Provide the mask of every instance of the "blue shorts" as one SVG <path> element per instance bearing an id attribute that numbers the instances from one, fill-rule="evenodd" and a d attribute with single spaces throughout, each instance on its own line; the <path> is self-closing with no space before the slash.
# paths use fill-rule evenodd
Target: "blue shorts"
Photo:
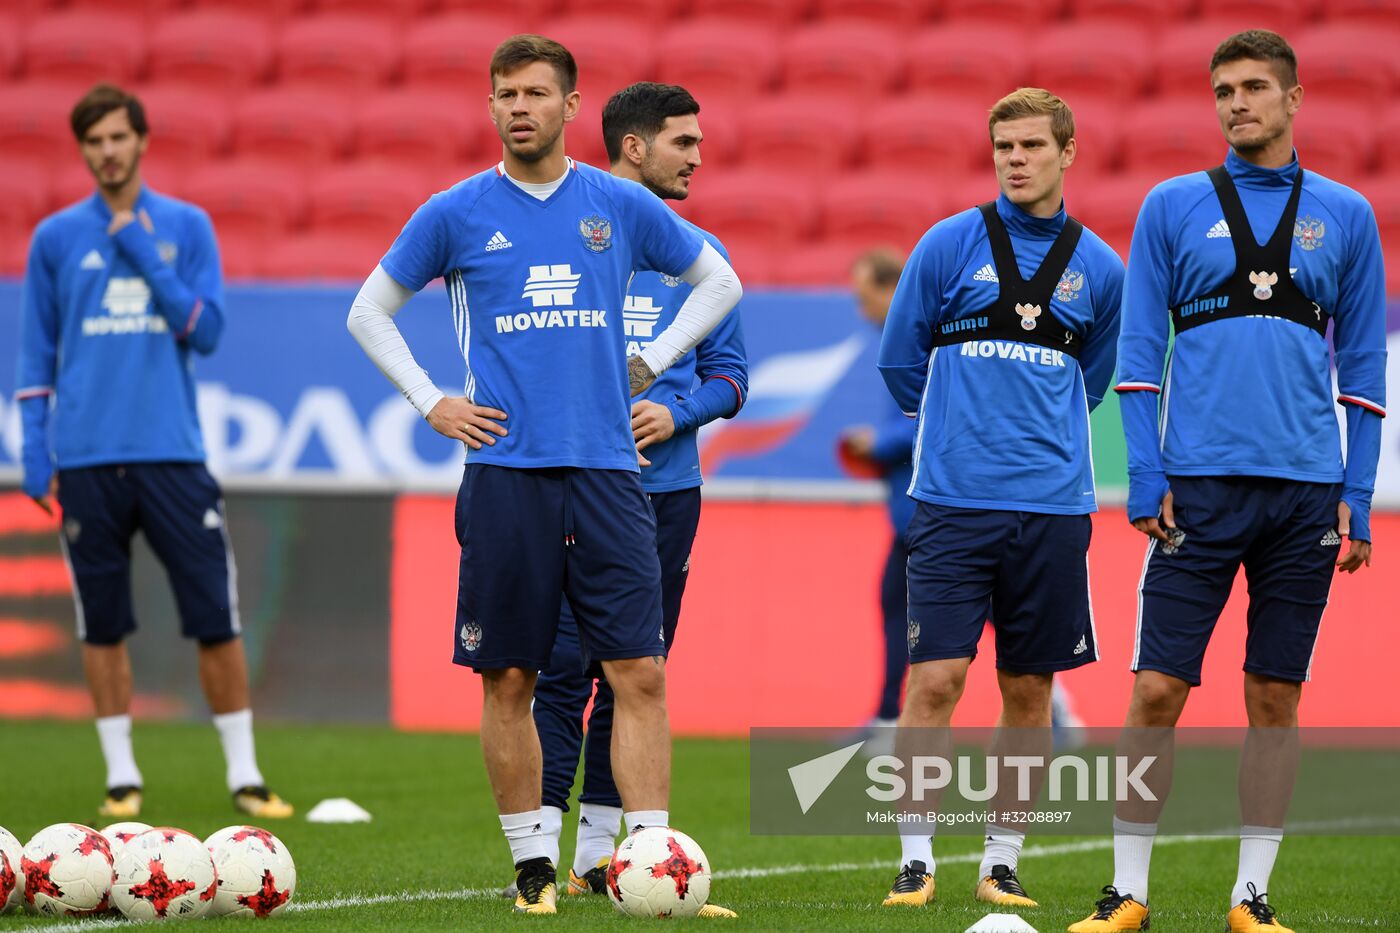
<path id="1" fill-rule="evenodd" d="M 168 573 L 181 620 L 182 635 L 211 645 L 230 640 L 240 633 L 234 562 L 226 530 L 221 489 L 202 463 L 138 463 L 59 470 L 58 499 L 62 514 L 61 544 L 73 578 L 79 639 L 93 645 L 116 645 L 137 629 L 131 598 L 130 547 L 133 534 L 139 529 Z"/>
<path id="2" fill-rule="evenodd" d="M 566 597 L 576 614 L 584 655 L 596 661 L 665 655 L 655 517 L 637 474 L 625 471 L 569 468 L 520 469 L 473 463 L 466 466 L 456 502 L 456 532 L 461 548 L 458 605 L 454 634 L 454 663 L 482 670 L 517 667 L 537 671 L 547 668 L 560 619 L 561 597 Z"/>
<path id="3" fill-rule="evenodd" d="M 1132 671 L 1155 670 L 1199 686 L 1203 659 L 1213 628 L 1228 599 L 1240 565 L 1244 566 L 1249 591 L 1245 671 L 1298 683 L 1309 680 L 1311 661 L 1342 541 L 1335 531 L 1342 486 L 1257 477 L 1189 477 L 1169 476 L 1175 524 L 1186 536 L 1180 548 L 1168 555 L 1155 538 L 1148 546 L 1139 593 L 1139 615 Z"/>
<path id="4" fill-rule="evenodd" d="M 990 619 L 995 631 L 998 668 L 1017 673 L 1045 673 L 1068 670 L 1098 659 L 1090 599 L 1086 556 L 1093 526 L 1089 515 L 1064 515 L 955 508 L 920 501 L 908 530 L 908 637 L 910 662 L 975 657 L 985 622 Z"/>

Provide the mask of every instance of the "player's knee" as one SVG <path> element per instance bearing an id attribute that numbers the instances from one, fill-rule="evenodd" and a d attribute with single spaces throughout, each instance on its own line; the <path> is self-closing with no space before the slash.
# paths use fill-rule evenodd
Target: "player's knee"
<path id="1" fill-rule="evenodd" d="M 535 673 L 521 668 L 506 668 L 482 671 L 482 679 L 485 702 L 503 710 L 520 709 L 528 710 L 533 694 L 536 677 Z"/>
<path id="2" fill-rule="evenodd" d="M 1301 684 L 1246 674 L 1246 706 L 1250 725 L 1256 727 L 1284 727 L 1297 725 L 1297 711 L 1301 693 Z"/>
<path id="3" fill-rule="evenodd" d="M 1136 678 L 1133 690 L 1132 703 L 1135 719 L 1140 720 L 1139 724 L 1155 726 L 1170 726 L 1175 724 L 1185 703 L 1191 687 L 1185 681 L 1153 671 L 1140 671 Z"/>
<path id="4" fill-rule="evenodd" d="M 924 708 L 937 709 L 957 702 L 964 690 L 966 676 L 964 671 L 951 670 L 939 665 L 919 665 L 911 669 L 908 684 L 907 702 Z"/>
<path id="5" fill-rule="evenodd" d="M 605 662 L 606 678 L 611 685 L 617 703 L 665 703 L 665 680 L 664 665 L 658 662 L 660 658 L 645 657 Z"/>

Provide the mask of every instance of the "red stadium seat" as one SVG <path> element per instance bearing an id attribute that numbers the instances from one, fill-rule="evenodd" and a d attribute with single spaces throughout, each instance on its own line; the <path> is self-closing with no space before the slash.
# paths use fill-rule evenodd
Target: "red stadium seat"
<path id="1" fill-rule="evenodd" d="M 926 230 L 949 213 L 950 199 L 946 187 L 914 178 L 905 173 L 887 170 L 852 174 L 833 180 L 819 189 L 821 233 L 829 240 L 858 241 L 896 246 L 907 252 Z"/>
<path id="2" fill-rule="evenodd" d="M 21 59 L 21 49 L 20 42 L 21 28 L 19 18 L 8 13 L 0 17 L 0 78 L 9 79 L 16 69 Z"/>
<path id="3" fill-rule="evenodd" d="M 723 19 L 736 21 L 744 24 L 739 30 L 744 30 L 754 26 L 777 29 L 785 28 L 804 18 L 811 5 L 811 0 L 691 0 L 690 15 L 698 19 Z"/>
<path id="4" fill-rule="evenodd" d="M 1396 29 L 1400 29 L 1400 3 L 1395 0 L 1326 0 L 1323 11 L 1328 22 L 1345 22 L 1349 24 Z"/>
<path id="5" fill-rule="evenodd" d="M 1148 174 L 1155 173 L 1161 178 L 1206 169 L 1221 163 L 1228 148 L 1213 107 L 1205 101 L 1185 100 L 1153 101 L 1135 109 L 1125 117 L 1122 130 L 1125 141 L 1122 155 L 1125 170 Z"/>
<path id="6" fill-rule="evenodd" d="M 463 98 L 463 107 L 471 100 L 481 101 L 481 91 L 489 92 L 489 65 L 493 52 L 502 40 L 512 34 L 515 28 L 514 21 L 505 17 L 460 13 L 455 13 L 418 21 L 406 31 L 402 45 L 403 72 L 406 83 L 418 85 L 432 85 L 452 90 Z"/>
<path id="7" fill-rule="evenodd" d="M 32 229 L 8 223 L 4 217 L 0 215 L 0 275 L 21 276 L 25 273 L 30 239 Z"/>
<path id="8" fill-rule="evenodd" d="M 164 85 L 139 88 L 134 92 L 143 105 L 151 133 L 150 143 L 146 158 L 177 159 L 187 163 L 190 169 L 197 168 L 209 159 L 226 151 L 231 133 L 231 113 L 223 96 L 203 89 Z"/>
<path id="9" fill-rule="evenodd" d="M 267 22 L 254 15 L 219 10 L 197 11 L 170 17 L 158 25 L 149 36 L 149 73 L 153 80 L 193 84 L 234 93 L 246 88 L 266 74 L 272 58 L 271 32 Z"/>
<path id="10" fill-rule="evenodd" d="M 918 177 L 954 175 L 960 177 L 970 170 L 983 170 L 990 174 L 993 170 L 991 145 L 987 125 L 987 113 L 992 101 L 983 104 L 941 95 L 925 94 L 896 98 L 868 112 L 862 138 L 865 160 L 870 167 L 902 172 Z"/>
<path id="11" fill-rule="evenodd" d="M 860 142 L 856 108 L 824 96 L 814 95 L 778 95 L 757 100 L 739 119 L 738 136 L 741 158 L 746 166 L 813 175 L 829 174 L 850 164 Z"/>
<path id="12" fill-rule="evenodd" d="M 313 231 L 379 236 L 386 249 L 414 211 L 431 193 L 424 172 L 394 165 L 366 163 L 341 166 L 316 175 L 309 188 L 309 223 Z"/>
<path id="13" fill-rule="evenodd" d="M 266 241 L 279 235 L 301 221 L 305 213 L 306 199 L 305 185 L 302 175 L 297 171 L 260 160 L 226 160 L 210 164 L 189 174 L 183 186 L 183 197 L 208 211 L 220 240 L 232 237 Z"/>
<path id="14" fill-rule="evenodd" d="M 1361 192 L 1367 199 L 1371 205 L 1376 217 L 1381 237 L 1386 246 L 1388 261 L 1394 251 L 1400 250 L 1400 178 L 1383 176 L 1374 176 L 1359 187 Z M 1387 261 L 1387 268 L 1392 274 L 1400 270 L 1400 266 L 1393 270 Z"/>
<path id="15" fill-rule="evenodd" d="M 309 0 L 189 0 L 190 5 L 203 12 L 222 11 L 254 16 L 270 26 L 277 26 L 300 12 L 304 12 L 309 4 Z M 185 0 L 171 0 L 175 5 L 184 5 Z M 87 2 L 103 2 L 103 0 L 87 0 Z"/>
<path id="16" fill-rule="evenodd" d="M 1231 35 L 1258 24 L 1248 19 L 1211 17 L 1171 27 L 1152 42 L 1144 52 L 1151 57 L 1153 82 L 1159 94 L 1169 96 L 1189 96 L 1206 102 L 1208 107 L 1213 99 L 1210 82 L 1210 61 L 1219 44 Z"/>
<path id="17" fill-rule="evenodd" d="M 621 18 L 643 23 L 651 28 L 667 23 L 678 16 L 682 5 L 681 0 L 650 0 L 646 3 L 638 3 L 633 0 L 562 0 L 559 11 L 570 16 L 604 17 Z"/>
<path id="18" fill-rule="evenodd" d="M 388 249 L 388 243 L 377 236 L 354 236 L 330 233 L 313 233 L 284 237 L 270 244 L 263 253 L 260 271 L 261 276 L 280 279 L 304 279 L 362 283 Z"/>
<path id="19" fill-rule="evenodd" d="M 1121 258 L 1127 258 L 1133 229 L 1143 201 L 1149 191 L 1163 179 L 1158 174 L 1120 174 L 1086 184 L 1067 186 L 1065 202 L 1067 211 L 1115 249 Z"/>
<path id="20" fill-rule="evenodd" d="M 463 94 L 432 88 L 406 87 L 393 91 L 382 92 L 369 98 L 357 109 L 352 122 L 352 149 L 358 157 L 384 160 L 436 169 L 490 155 L 488 142 L 497 140 L 484 107 L 469 111 L 463 105 Z"/>
<path id="21" fill-rule="evenodd" d="M 396 30 L 411 22 L 436 5 L 432 0 L 313 0 L 312 5 L 318 12 L 331 14 L 374 18 Z"/>
<path id="22" fill-rule="evenodd" d="M 928 0 L 816 0 L 816 16 L 819 21 L 831 23 L 857 21 L 902 30 L 917 28 L 930 17 L 934 4 Z"/>
<path id="23" fill-rule="evenodd" d="M 1143 28 L 1119 23 L 1075 23 L 1042 30 L 1033 38 L 1030 57 L 1032 63 L 1030 81 L 1032 85 L 1048 89 L 1074 106 L 1083 101 L 1099 100 L 1115 104 L 1137 103 L 1150 74 L 1150 62 L 1143 51 L 1149 46 L 1148 35 Z"/>
<path id="24" fill-rule="evenodd" d="M 466 14 L 481 18 L 499 18 L 506 15 L 512 26 L 496 38 L 497 43 L 510 35 L 547 28 L 547 17 L 557 6 L 555 0 L 513 0 L 505 10 L 500 0 L 440 0 L 440 6 L 445 14 Z"/>
<path id="25" fill-rule="evenodd" d="M 52 80 L 86 84 L 107 80 L 117 83 L 126 82 L 138 71 L 145 53 L 145 33 L 140 19 L 108 12 L 80 10 L 45 16 L 32 24 L 24 37 L 25 70 L 30 80 Z"/>
<path id="26" fill-rule="evenodd" d="M 1304 21 L 1310 18 L 1316 5 L 1305 0 L 1279 4 L 1276 0 L 1201 0 L 1201 14 L 1207 17 L 1238 20 L 1244 24 L 1241 28 L 1263 28 L 1272 30 L 1290 38 Z"/>
<path id="27" fill-rule="evenodd" d="M 1070 14 L 1073 20 L 1085 23 L 1098 22 L 1120 22 L 1143 27 L 1150 23 L 1154 25 L 1181 19 L 1194 5 L 1192 0 L 1070 0 Z"/>
<path id="28" fill-rule="evenodd" d="M 1380 140 L 1394 140 L 1400 137 L 1400 104 L 1395 104 L 1384 112 L 1376 126 L 1376 138 Z M 1400 146 L 1390 145 L 1378 146 L 1379 164 L 1379 172 L 1389 175 L 1400 175 Z"/>
<path id="29" fill-rule="evenodd" d="M 909 86 L 911 91 L 950 94 L 985 101 L 983 105 L 987 110 L 1001 97 L 1025 83 L 1030 52 L 1023 35 L 994 25 L 949 23 L 928 29 L 916 35 L 909 48 Z"/>
<path id="30" fill-rule="evenodd" d="M 704 108 L 717 99 L 734 99 L 752 96 L 771 88 L 777 73 L 777 34 L 760 27 L 734 21 L 704 20 L 682 23 L 662 33 L 656 43 L 659 81 L 683 86 L 692 93 Z"/>
<path id="31" fill-rule="evenodd" d="M 1357 104 L 1329 103 L 1325 106 L 1304 107 L 1294 119 L 1295 144 L 1303 167 L 1320 173 L 1355 188 L 1366 174 L 1376 150 L 1384 147 L 1375 144 L 1386 137 L 1373 135 L 1373 117 L 1368 109 Z"/>
<path id="32" fill-rule="evenodd" d="M 1307 96 L 1311 96 L 1315 102 L 1324 99 L 1382 107 L 1393 101 L 1400 90 L 1400 63 L 1395 52 L 1400 45 L 1400 32 L 1343 24 L 1319 27 L 1302 34 L 1293 45 L 1300 61 L 1300 80 Z"/>
<path id="33" fill-rule="evenodd" d="M 584 98 L 594 100 L 599 108 L 618 90 L 634 82 L 654 79 L 654 55 L 655 35 L 651 30 L 633 20 L 610 17 L 564 17 L 550 21 L 549 36 L 565 45 L 575 57 L 579 72 L 579 90 Z"/>
<path id="34" fill-rule="evenodd" d="M 793 32 L 784 44 L 781 52 L 783 83 L 789 92 L 852 100 L 869 98 L 903 82 L 906 56 L 906 43 L 899 32 L 892 28 L 863 23 L 841 22 L 822 22 Z"/>
<path id="35" fill-rule="evenodd" d="M 601 127 L 602 101 L 595 98 L 584 98 L 576 118 L 565 126 L 566 153 L 577 161 L 606 170 L 609 165 Z M 493 140 L 487 151 L 487 162 L 500 161 L 501 145 L 498 135 L 492 130 Z"/>
<path id="36" fill-rule="evenodd" d="M 899 249 L 907 253 L 912 243 L 898 243 L 877 238 L 872 240 L 861 239 L 809 241 L 792 250 L 784 251 L 776 257 L 776 266 L 772 273 L 773 284 L 799 288 L 814 288 L 827 289 L 838 286 L 847 286 L 850 281 L 850 269 L 855 260 L 874 247 L 882 246 Z"/>
<path id="37" fill-rule="evenodd" d="M 68 11 L 75 10 L 112 12 L 114 7 L 119 7 L 123 14 L 137 16 L 148 25 L 177 9 L 187 4 L 187 0 L 128 0 L 115 4 L 110 0 L 67 0 L 62 5 Z"/>
<path id="38" fill-rule="evenodd" d="M 0 88 L 0 139 L 4 140 L 5 160 L 28 158 L 52 162 L 79 157 L 68 119 L 69 114 L 81 93 L 68 86 L 43 83 L 12 83 Z"/>
<path id="39" fill-rule="evenodd" d="M 400 48 L 397 24 L 391 28 L 372 16 L 328 15 L 291 20 L 282 30 L 277 42 L 279 80 L 300 85 L 317 85 L 343 90 L 362 91 L 382 83 L 397 70 Z"/>
<path id="40" fill-rule="evenodd" d="M 349 109 L 345 100 L 318 91 L 289 89 L 271 89 L 247 95 L 234 110 L 233 149 L 238 156 L 261 158 L 309 171 L 323 167 L 325 163 L 339 157 L 347 147 L 351 126 L 345 115 Z"/>
<path id="41" fill-rule="evenodd" d="M 1115 170 L 1121 161 L 1120 147 L 1122 142 L 1121 125 L 1124 115 L 1123 108 L 1091 99 L 1082 102 L 1077 99 L 1068 101 L 1075 119 L 1076 157 L 1070 172 L 1068 184 L 1092 183 L 1096 179 Z"/>
<path id="42" fill-rule="evenodd" d="M 949 21 L 973 21 L 998 25 L 1003 31 L 1016 26 L 1026 30 L 1056 19 L 1064 6 L 1062 0 L 943 0 L 943 15 Z"/>
<path id="43" fill-rule="evenodd" d="M 730 240 L 747 241 L 762 240 L 773 248 L 785 247 L 802 239 L 811 230 L 815 216 L 814 203 L 807 185 L 790 171 L 740 171 L 713 176 L 706 181 L 703 197 L 697 196 L 689 210 L 697 224 L 712 232 L 728 245 Z"/>
<path id="44" fill-rule="evenodd" d="M 24 160 L 6 163 L 5 172 L 0 172 L 0 225 L 7 223 L 23 228 L 32 228 L 49 210 L 49 170 L 42 162 Z"/>
<path id="45" fill-rule="evenodd" d="M 761 238 L 738 236 L 722 237 L 722 242 L 729 254 L 731 263 L 744 285 L 767 284 L 776 282 L 776 271 L 780 257 L 788 251 L 788 246 L 777 246 Z"/>

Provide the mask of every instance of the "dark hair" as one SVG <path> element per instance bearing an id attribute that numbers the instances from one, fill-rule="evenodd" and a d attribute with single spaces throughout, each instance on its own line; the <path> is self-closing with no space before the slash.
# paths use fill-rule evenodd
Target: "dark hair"
<path id="1" fill-rule="evenodd" d="M 605 104 L 602 114 L 603 137 L 608 157 L 612 164 L 622 159 L 622 139 L 628 135 L 635 135 L 650 143 L 663 128 L 666 120 L 671 117 L 698 114 L 701 106 L 684 87 L 650 82 L 639 82 L 618 91 Z"/>
<path id="2" fill-rule="evenodd" d="M 148 135 L 149 129 L 144 108 L 136 97 L 111 84 L 101 83 L 92 88 L 74 107 L 70 115 L 70 123 L 77 141 L 82 142 L 88 130 L 108 114 L 119 109 L 125 109 L 132 128 L 137 135 L 143 137 Z"/>
<path id="3" fill-rule="evenodd" d="M 1215 50 L 1210 63 L 1211 73 L 1220 65 L 1242 59 L 1250 59 L 1267 62 L 1273 66 L 1283 88 L 1287 91 L 1298 84 L 1298 69 L 1296 55 L 1286 40 L 1280 35 L 1269 30 L 1251 29 L 1228 37 Z"/>
<path id="4" fill-rule="evenodd" d="M 852 272 L 862 267 L 869 268 L 873 285 L 883 288 L 892 288 L 897 285 L 903 271 L 904 261 L 902 255 L 891 248 L 881 247 L 864 253 L 854 260 L 851 267 Z"/>
<path id="5" fill-rule="evenodd" d="M 490 75 L 493 86 L 496 75 L 504 75 L 535 62 L 543 62 L 550 65 L 555 69 L 562 92 L 566 96 L 576 89 L 578 77 L 578 69 L 574 58 L 566 47 L 555 41 L 542 36 L 530 34 L 522 34 L 508 37 L 496 49 L 490 61 Z"/>

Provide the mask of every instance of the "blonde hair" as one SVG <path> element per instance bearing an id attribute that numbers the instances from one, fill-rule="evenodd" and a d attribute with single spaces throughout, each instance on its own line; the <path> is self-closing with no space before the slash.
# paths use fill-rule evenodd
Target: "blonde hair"
<path id="1" fill-rule="evenodd" d="M 995 104 L 989 114 L 989 136 L 993 136 L 997 122 L 1009 121 L 1038 116 L 1049 116 L 1051 121 L 1051 132 L 1061 150 L 1075 136 L 1075 125 L 1072 111 L 1062 99 L 1044 89 L 1031 87 L 1022 87 L 1004 97 Z"/>

